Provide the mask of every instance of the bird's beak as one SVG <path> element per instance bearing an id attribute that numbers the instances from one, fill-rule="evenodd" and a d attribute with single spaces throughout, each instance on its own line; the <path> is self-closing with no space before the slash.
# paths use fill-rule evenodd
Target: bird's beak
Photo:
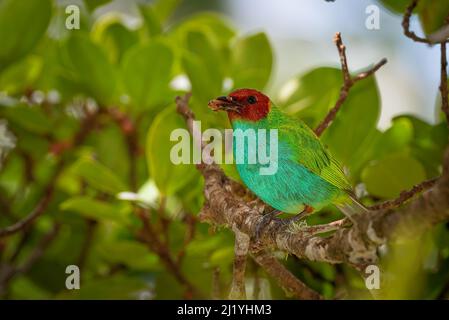
<path id="1" fill-rule="evenodd" d="M 234 111 L 238 113 L 240 113 L 240 112 L 242 105 L 239 103 L 230 99 L 230 98 L 225 96 L 221 96 L 217 98 L 208 102 L 208 107 L 214 111 L 224 110 L 225 111 Z"/>

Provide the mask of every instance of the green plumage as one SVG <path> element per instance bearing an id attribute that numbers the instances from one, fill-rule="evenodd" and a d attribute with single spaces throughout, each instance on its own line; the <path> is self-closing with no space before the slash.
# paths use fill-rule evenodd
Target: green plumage
<path id="1" fill-rule="evenodd" d="M 278 171 L 272 175 L 260 175 L 259 169 L 264 166 L 258 163 L 249 165 L 247 161 L 237 165 L 238 172 L 246 185 L 263 200 L 274 208 L 287 213 L 299 213 L 307 205 L 315 209 L 319 209 L 331 203 L 337 205 L 350 215 L 356 211 L 360 211 L 361 206 L 353 198 L 351 185 L 347 180 L 339 164 L 310 128 L 303 122 L 284 113 L 278 108 L 272 104 L 269 112 L 265 118 L 255 121 L 243 119 L 233 119 L 232 124 L 234 130 L 239 129 L 267 129 L 267 139 L 269 143 L 269 129 L 278 129 Z M 238 153 L 236 140 L 234 141 L 234 154 Z M 245 160 L 248 160 L 248 148 L 245 148 Z"/>

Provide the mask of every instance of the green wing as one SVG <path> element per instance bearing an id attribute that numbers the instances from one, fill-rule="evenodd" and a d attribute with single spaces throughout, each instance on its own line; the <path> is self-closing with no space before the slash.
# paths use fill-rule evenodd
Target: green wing
<path id="1" fill-rule="evenodd" d="M 279 137 L 280 141 L 287 141 L 294 151 L 294 159 L 314 173 L 318 175 L 331 184 L 343 190 L 351 191 L 352 188 L 345 176 L 338 161 L 333 157 L 312 130 L 303 122 L 299 120 L 289 118 L 288 121 L 280 121 L 281 124 L 278 127 Z"/>

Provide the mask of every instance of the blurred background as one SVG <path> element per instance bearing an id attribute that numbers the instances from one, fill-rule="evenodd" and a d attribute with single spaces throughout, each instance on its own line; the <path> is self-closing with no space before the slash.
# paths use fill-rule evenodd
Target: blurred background
<path id="1" fill-rule="evenodd" d="M 403 113 L 411 113 L 417 115 L 430 122 L 435 122 L 436 118 L 434 106 L 439 82 L 439 48 L 419 46 L 403 35 L 402 16 L 395 14 L 375 0 L 345 0 L 332 2 L 299 0 L 281 0 L 275 4 L 268 0 L 251 0 L 247 1 L 229 0 L 222 1 L 218 0 L 209 1 L 191 0 L 181 4 L 171 21 L 175 23 L 188 15 L 207 10 L 222 14 L 237 27 L 239 33 L 246 34 L 262 31 L 268 35 L 276 57 L 273 74 L 269 84 L 268 91 L 276 92 L 287 80 L 298 74 L 323 65 L 336 66 L 340 63 L 332 40 L 336 31 L 341 31 L 348 47 L 348 53 L 352 70 L 360 70 L 386 56 L 390 63 L 377 75 L 382 101 L 382 109 L 379 126 L 385 129 L 393 116 Z M 98 12 L 98 14 L 117 9 L 128 14 L 130 20 L 138 19 L 137 9 L 124 0 L 116 0 Z M 379 9 L 379 29 L 370 30 L 364 25 L 372 12 L 366 9 L 373 4 Z M 413 16 L 410 28 L 418 34 L 423 33 L 418 17 Z"/>
<path id="2" fill-rule="evenodd" d="M 250 87 L 265 91 L 281 109 L 315 127 L 337 100 L 342 81 L 338 52 L 332 40 L 336 32 L 342 32 L 352 73 L 388 58 L 388 62 L 376 75 L 356 84 L 331 127 L 321 138 L 344 167 L 362 202 L 367 205 L 393 198 L 423 180 L 440 175 L 442 155 L 448 143 L 448 128 L 441 115 L 439 92 L 439 49 L 415 43 L 403 35 L 401 24 L 408 0 L 269 1 L 265 0 L 156 0 L 152 1 L 98 0 L 0 0 L 0 201 L 0 299 L 155 299 L 226 298 L 232 281 L 233 232 L 197 220 L 203 204 L 203 180 L 193 165 L 175 165 L 170 161 L 171 131 L 186 126 L 173 105 L 176 96 L 192 91 L 190 105 L 204 128 L 224 129 L 230 125 L 224 115 L 211 112 L 206 106 L 209 100 L 237 88 Z M 360 274 L 348 266 L 305 261 L 281 252 L 274 252 L 292 273 L 327 298 L 444 299 L 449 295 L 449 227 L 443 223 L 419 238 L 391 244 L 381 251 L 382 289 L 369 292 Z M 430 34 L 440 28 L 449 12 L 449 2 L 421 0 L 410 27 L 419 34 Z M 287 299 L 291 298 L 250 259 L 246 274 L 248 297 L 259 299 Z M 334 207 L 328 207 L 307 219 L 308 224 L 325 223 L 342 217 Z M 373 13 L 378 11 L 379 29 L 371 30 L 365 26 Z M 224 172 L 236 181 L 240 180 L 233 165 L 222 165 Z"/>

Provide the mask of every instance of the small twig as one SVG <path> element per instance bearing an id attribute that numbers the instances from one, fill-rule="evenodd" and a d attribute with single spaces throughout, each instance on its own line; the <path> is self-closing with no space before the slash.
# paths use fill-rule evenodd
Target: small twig
<path id="1" fill-rule="evenodd" d="M 31 268 L 43 255 L 45 251 L 48 247 L 53 241 L 59 233 L 61 225 L 58 223 L 54 223 L 52 228 L 41 240 L 27 259 L 23 264 L 18 270 L 21 273 L 27 273 Z"/>
<path id="2" fill-rule="evenodd" d="M 28 272 L 32 267 L 43 255 L 45 251 L 48 247 L 53 241 L 56 237 L 59 232 L 60 228 L 60 223 L 54 223 L 52 229 L 46 234 L 42 238 L 21 266 L 15 267 L 10 264 L 5 264 L 1 270 L 0 275 L 0 297 L 6 294 L 7 287 L 9 282 L 16 276 L 20 274 L 24 274 Z"/>
<path id="3" fill-rule="evenodd" d="M 249 236 L 243 233 L 236 228 L 234 228 L 235 238 L 234 254 L 233 275 L 232 283 L 229 298 L 233 300 L 236 299 L 246 299 L 245 277 L 245 273 L 247 257 L 249 248 L 250 240 Z"/>
<path id="4" fill-rule="evenodd" d="M 65 161 L 63 154 L 58 154 L 59 157 L 52 175 L 44 188 L 43 196 L 35 207 L 26 217 L 12 225 L 0 230 L 0 237 L 3 237 L 11 235 L 24 229 L 35 221 L 40 216 L 44 213 L 50 203 L 51 202 L 55 187 L 55 183 L 62 172 L 65 165 Z M 67 150 L 75 148 L 83 143 L 86 138 L 95 126 L 98 113 L 94 114 L 89 114 L 83 122 L 79 130 L 70 142 L 64 143 L 64 148 L 59 151 L 62 153 Z"/>
<path id="5" fill-rule="evenodd" d="M 341 88 L 339 97 L 334 106 L 328 113 L 322 122 L 318 125 L 314 131 L 317 136 L 321 136 L 322 134 L 329 126 L 335 118 L 338 112 L 343 104 L 346 100 L 349 94 L 350 89 L 352 88 L 354 84 L 373 75 L 377 71 L 384 65 L 387 63 L 387 59 L 383 59 L 378 63 L 369 69 L 356 75 L 357 76 L 352 77 L 349 70 L 346 53 L 346 48 L 342 40 L 340 32 L 335 34 L 334 41 L 337 47 L 339 53 L 342 71 L 343 79 L 343 84 Z"/>
<path id="6" fill-rule="evenodd" d="M 187 289 L 186 296 L 190 298 L 194 295 L 199 295 L 198 291 L 193 285 L 184 275 L 181 271 L 180 267 L 172 257 L 169 250 L 160 240 L 157 236 L 153 227 L 150 223 L 148 213 L 144 210 L 138 207 L 136 210 L 138 216 L 142 222 L 143 226 L 143 231 L 140 235 L 139 239 L 143 241 L 148 247 L 152 251 L 158 255 L 161 261 L 166 267 L 168 271 L 172 274 L 177 281 Z"/>
<path id="7" fill-rule="evenodd" d="M 407 8 L 403 18 L 402 24 L 404 32 L 405 35 L 416 42 L 431 44 L 430 40 L 417 36 L 416 33 L 410 30 L 410 19 L 414 11 L 418 4 L 418 0 L 413 0 L 409 6 Z"/>
<path id="8" fill-rule="evenodd" d="M 447 49 L 446 42 L 442 42 L 441 45 L 441 77 L 439 89 L 440 89 L 442 101 L 442 111 L 444 112 L 446 119 L 449 125 L 449 104 L 448 81 L 448 77 L 447 68 L 448 64 L 447 59 Z"/>
<path id="9" fill-rule="evenodd" d="M 432 179 L 426 180 L 414 186 L 409 190 L 401 192 L 399 196 L 395 199 L 386 201 L 378 204 L 373 205 L 368 208 L 371 210 L 384 210 L 396 208 L 404 204 L 408 200 L 414 197 L 415 195 L 431 188 L 435 185 L 439 178 L 434 178 Z"/>
<path id="10" fill-rule="evenodd" d="M 54 181 L 58 176 L 60 171 L 56 170 L 44 193 L 44 195 L 39 202 L 35 208 L 23 219 L 19 221 L 14 224 L 4 228 L 5 229 L 0 229 L 0 237 L 3 237 L 11 235 L 26 228 L 29 225 L 35 221 L 38 217 L 44 213 L 50 202 L 54 191 Z"/>
<path id="11" fill-rule="evenodd" d="M 97 225 L 97 221 L 92 219 L 87 219 L 85 220 L 86 224 L 86 232 L 84 241 L 82 245 L 78 259 L 78 266 L 82 271 L 85 264 L 89 254 L 92 244 L 93 238 L 94 240 L 95 230 Z"/>
<path id="12" fill-rule="evenodd" d="M 308 287 L 301 281 L 297 278 L 287 269 L 271 254 L 264 251 L 262 251 L 252 255 L 254 259 L 271 277 L 273 277 L 284 290 L 289 295 L 299 299 L 311 299 L 315 300 L 322 299 L 322 296 Z"/>

